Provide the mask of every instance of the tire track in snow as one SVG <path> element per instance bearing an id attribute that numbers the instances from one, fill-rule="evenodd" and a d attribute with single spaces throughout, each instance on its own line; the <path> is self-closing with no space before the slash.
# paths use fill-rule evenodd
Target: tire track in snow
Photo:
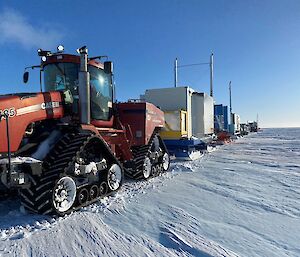
<path id="1" fill-rule="evenodd" d="M 121 189 L 112 196 L 101 199 L 97 202 L 78 211 L 62 217 L 53 217 L 28 213 L 21 207 L 19 201 L 16 199 L 0 202 L 0 224 L 0 241 L 12 240 L 16 240 L 29 237 L 31 235 L 40 231 L 53 228 L 62 221 L 70 219 L 84 212 L 104 213 L 107 212 L 119 212 L 125 208 L 126 203 L 134 200 L 135 196 L 139 194 L 144 194 L 163 186 L 165 181 L 172 178 L 174 175 L 172 164 L 170 171 L 159 176 L 145 181 L 140 181 L 126 180 Z"/>

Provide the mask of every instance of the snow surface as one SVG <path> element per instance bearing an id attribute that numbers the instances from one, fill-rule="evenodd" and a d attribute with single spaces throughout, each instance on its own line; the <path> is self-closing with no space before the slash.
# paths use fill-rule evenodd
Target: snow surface
<path id="1" fill-rule="evenodd" d="M 11 159 L 11 163 L 13 164 L 30 163 L 37 163 L 42 161 L 29 157 L 14 157 Z M 2 159 L 0 160 L 0 164 L 8 164 L 8 158 L 4 159 Z"/>
<path id="2" fill-rule="evenodd" d="M 239 139 L 231 144 L 221 146 L 216 150 L 193 162 L 174 162 L 169 172 L 147 181 L 126 181 L 122 189 L 114 196 L 103 199 L 99 202 L 63 218 L 56 218 L 25 213 L 17 200 L 13 199 L 0 202 L 0 256 L 300 256 L 300 129 L 267 129 L 262 132 Z"/>

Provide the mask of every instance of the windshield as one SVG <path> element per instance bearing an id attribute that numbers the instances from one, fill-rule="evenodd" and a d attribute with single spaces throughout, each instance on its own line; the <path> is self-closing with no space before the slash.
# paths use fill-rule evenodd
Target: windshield
<path id="1" fill-rule="evenodd" d="M 72 92 L 73 96 L 79 94 L 77 93 L 78 79 L 78 72 L 79 66 L 78 64 L 70 63 L 56 63 L 52 64 L 49 64 L 44 67 L 44 81 L 45 91 L 58 91 L 58 90 L 62 91 L 68 89 Z"/>
<path id="2" fill-rule="evenodd" d="M 101 69 L 88 65 L 88 70 L 90 74 L 91 113 L 92 119 L 99 120 L 109 120 L 112 106 L 112 99 L 113 89 L 112 85 L 111 74 L 107 74 Z M 71 63 L 52 63 L 54 64 L 49 64 L 44 67 L 44 81 L 45 91 L 63 91 L 69 89 L 73 95 L 74 99 L 78 99 L 78 78 L 79 64 Z M 75 104 L 78 105 L 78 101 L 75 101 Z"/>

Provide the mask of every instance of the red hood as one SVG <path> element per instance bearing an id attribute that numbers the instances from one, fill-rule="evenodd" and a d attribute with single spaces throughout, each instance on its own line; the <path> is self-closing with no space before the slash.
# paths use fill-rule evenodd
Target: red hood
<path id="1" fill-rule="evenodd" d="M 11 151 L 13 152 L 17 151 L 19 147 L 27 126 L 33 122 L 48 119 L 54 119 L 63 117 L 64 113 L 63 111 L 61 93 L 59 92 L 49 92 L 45 93 L 25 93 L 9 95 L 0 95 L 0 113 L 6 113 L 9 117 L 9 130 L 11 147 Z M 7 153 L 7 143 L 6 122 L 3 116 L 0 123 L 0 153 Z"/>

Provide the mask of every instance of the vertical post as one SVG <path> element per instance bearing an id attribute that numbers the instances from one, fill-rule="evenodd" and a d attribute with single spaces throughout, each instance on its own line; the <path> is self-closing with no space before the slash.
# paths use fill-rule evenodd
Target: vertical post
<path id="1" fill-rule="evenodd" d="M 213 64 L 214 66 L 213 61 L 213 53 L 211 53 L 210 60 L 210 96 L 213 97 L 213 67 L 214 69 Z"/>
<path id="2" fill-rule="evenodd" d="M 174 64 L 174 87 L 177 87 L 178 83 L 178 60 L 176 57 Z"/>
<path id="3" fill-rule="evenodd" d="M 229 83 L 229 94 L 230 108 L 230 124 L 234 123 L 233 122 L 232 117 L 232 103 L 231 88 L 231 80 Z"/>

